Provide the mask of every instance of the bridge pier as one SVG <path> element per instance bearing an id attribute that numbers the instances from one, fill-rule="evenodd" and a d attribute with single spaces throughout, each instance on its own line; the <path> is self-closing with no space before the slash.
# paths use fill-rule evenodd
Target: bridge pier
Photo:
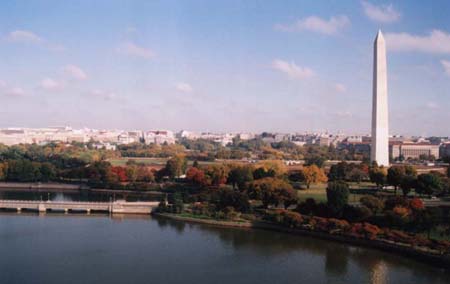
<path id="1" fill-rule="evenodd" d="M 46 208 L 44 204 L 42 203 L 41 202 L 38 206 L 38 209 L 39 213 L 44 213 L 46 212 Z"/>
<path id="2" fill-rule="evenodd" d="M 17 208 L 17 213 L 21 213 L 22 209 L 23 208 Z"/>
<path id="3" fill-rule="evenodd" d="M 68 214 L 69 210 L 68 208 L 65 208 L 64 211 L 65 214 Z"/>
<path id="4" fill-rule="evenodd" d="M 87 209 L 86 211 L 87 215 L 90 215 L 91 211 L 91 209 Z"/>

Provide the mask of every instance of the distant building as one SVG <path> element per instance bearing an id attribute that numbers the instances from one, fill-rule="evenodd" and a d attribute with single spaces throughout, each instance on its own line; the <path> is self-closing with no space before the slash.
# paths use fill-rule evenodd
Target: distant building
<path id="1" fill-rule="evenodd" d="M 404 143 L 400 143 L 391 143 L 390 148 L 390 156 L 394 159 L 398 159 L 402 158 L 406 160 L 411 159 L 418 159 L 425 156 L 428 157 L 440 158 L 439 150 L 440 146 L 435 144 L 421 142 L 417 143 L 406 142 Z"/>
<path id="2" fill-rule="evenodd" d="M 440 147 L 440 157 L 443 158 L 450 158 L 450 142 L 447 142 L 443 143 Z"/>
<path id="3" fill-rule="evenodd" d="M 157 145 L 164 144 L 173 144 L 177 141 L 173 132 L 168 130 L 152 130 L 154 131 L 149 131 L 145 133 L 144 138 L 146 144 L 159 144 Z"/>

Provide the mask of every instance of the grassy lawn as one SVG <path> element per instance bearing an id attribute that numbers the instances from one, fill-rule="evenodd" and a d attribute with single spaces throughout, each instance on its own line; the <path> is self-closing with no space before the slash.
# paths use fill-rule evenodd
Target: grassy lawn
<path id="1" fill-rule="evenodd" d="M 123 157 L 121 158 L 117 158 L 109 159 L 108 161 L 114 166 L 125 166 L 128 161 L 131 160 L 135 161 L 136 163 L 148 165 L 159 166 L 164 166 L 169 158 L 141 158 L 127 157 Z M 210 161 L 199 161 L 200 166 L 201 165 L 209 165 L 217 163 L 218 162 Z M 188 165 L 191 166 L 193 163 L 193 161 L 188 161 Z"/>
<path id="2" fill-rule="evenodd" d="M 298 197 L 300 201 L 304 201 L 309 198 L 313 198 L 318 202 L 327 202 L 326 191 L 327 184 L 325 183 L 323 184 L 315 184 L 311 185 L 309 189 L 307 189 L 297 190 Z M 350 187 L 353 189 L 366 188 L 369 186 L 373 186 L 373 184 L 371 183 L 364 183 L 358 184 L 354 183 L 350 183 Z M 351 193 L 349 197 L 349 202 L 359 202 L 360 198 L 367 195 L 363 194 L 357 194 Z"/>
<path id="3" fill-rule="evenodd" d="M 148 165 L 158 165 L 160 166 L 165 165 L 168 159 L 164 158 L 131 158 L 126 157 L 122 158 L 118 158 L 110 159 L 108 161 L 114 166 L 124 166 L 130 160 L 132 160 L 136 162 L 136 163 L 140 163 Z"/>

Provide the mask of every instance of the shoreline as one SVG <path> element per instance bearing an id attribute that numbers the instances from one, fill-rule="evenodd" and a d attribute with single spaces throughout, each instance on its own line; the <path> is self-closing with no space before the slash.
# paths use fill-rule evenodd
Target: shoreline
<path id="1" fill-rule="evenodd" d="M 82 191 L 86 191 L 96 193 L 136 194 L 151 195 L 160 195 L 163 193 L 156 191 L 150 191 L 116 190 L 112 189 L 92 188 L 86 186 L 81 184 L 50 183 L 42 183 L 28 182 L 24 183 L 18 182 L 0 182 L 0 191 L 5 191 L 7 190 L 21 192 L 35 191 L 40 192 L 40 191 L 57 192 L 77 193 Z"/>
<path id="2" fill-rule="evenodd" d="M 195 223 L 215 226 L 220 227 L 254 229 L 258 229 L 277 232 L 286 233 L 302 236 L 317 238 L 324 240 L 333 241 L 356 246 L 370 248 L 397 254 L 405 257 L 409 257 L 415 260 L 429 264 L 434 264 L 446 270 L 450 270 L 450 255 L 444 255 L 436 253 L 432 253 L 423 249 L 411 247 L 410 245 L 392 242 L 385 240 L 372 240 L 353 238 L 345 236 L 328 234 L 328 233 L 319 232 L 288 228 L 267 222 L 261 221 L 233 222 L 235 221 L 222 221 L 211 219 L 204 219 L 188 217 L 184 217 L 176 214 L 168 213 L 162 213 L 152 212 L 152 215 L 156 216 L 184 222 Z"/>

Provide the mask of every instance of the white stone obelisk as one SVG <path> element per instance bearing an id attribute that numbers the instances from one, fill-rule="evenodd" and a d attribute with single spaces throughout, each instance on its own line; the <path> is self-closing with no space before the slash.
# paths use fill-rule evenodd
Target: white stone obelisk
<path id="1" fill-rule="evenodd" d="M 388 111 L 387 73 L 386 50 L 384 36 L 379 30 L 374 42 L 374 58 L 373 81 L 373 94 L 372 117 L 372 133 L 371 156 L 371 162 L 377 161 L 378 165 L 389 166 L 389 134 Z"/>

